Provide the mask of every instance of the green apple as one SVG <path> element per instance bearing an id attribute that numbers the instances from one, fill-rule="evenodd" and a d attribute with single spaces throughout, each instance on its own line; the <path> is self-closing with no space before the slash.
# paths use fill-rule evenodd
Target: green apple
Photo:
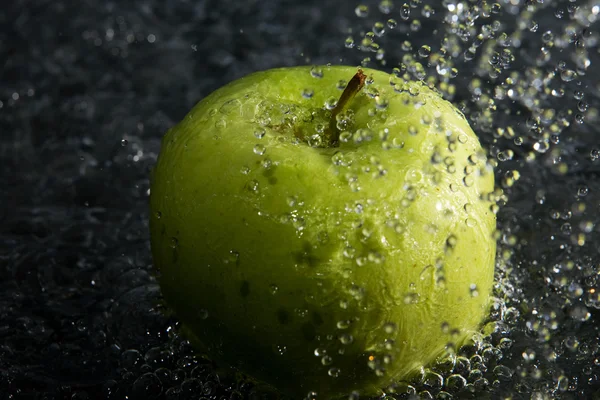
<path id="1" fill-rule="evenodd" d="M 393 381 L 407 377 L 475 332 L 486 314 L 494 273 L 495 245 L 495 216 L 490 199 L 495 179 L 478 140 L 461 113 L 424 84 L 374 70 L 340 66 L 275 69 L 246 76 L 206 96 L 179 124 L 166 133 L 152 180 L 150 221 L 152 252 L 165 302 L 179 317 L 190 340 L 212 358 L 232 366 L 299 399 L 314 391 L 322 399 L 335 398 L 356 391 L 363 395 L 377 394 Z"/>

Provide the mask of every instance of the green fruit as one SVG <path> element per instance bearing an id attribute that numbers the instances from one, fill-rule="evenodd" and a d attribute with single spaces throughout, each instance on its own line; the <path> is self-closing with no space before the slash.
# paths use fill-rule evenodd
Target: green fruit
<path id="1" fill-rule="evenodd" d="M 255 73 L 232 83 L 207 96 L 176 126 L 166 134 L 152 180 L 150 225 L 153 255 L 165 301 L 180 319 L 191 342 L 210 355 L 299 399 L 314 390 L 322 400 L 347 394 L 354 390 L 366 395 L 378 393 L 393 380 L 407 377 L 476 330 L 485 315 L 493 280 L 495 249 L 495 217 L 489 200 L 495 181 L 478 140 L 462 114 L 421 82 L 407 82 L 379 71 L 365 69 L 366 81 L 353 67 L 297 67 Z"/>

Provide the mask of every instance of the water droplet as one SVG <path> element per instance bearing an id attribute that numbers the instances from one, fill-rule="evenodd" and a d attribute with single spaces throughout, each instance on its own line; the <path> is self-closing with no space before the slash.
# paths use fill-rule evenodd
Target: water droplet
<path id="1" fill-rule="evenodd" d="M 263 128 L 257 128 L 254 132 L 254 136 L 259 139 L 261 139 L 265 136 L 266 132 L 267 131 Z"/>
<path id="2" fill-rule="evenodd" d="M 384 24 L 381 22 L 376 22 L 373 26 L 372 30 L 376 36 L 380 37 L 384 35 L 385 33 L 385 24 Z"/>
<path id="3" fill-rule="evenodd" d="M 501 365 L 494 367 L 493 374 L 501 381 L 510 381 L 513 375 L 513 371 L 509 368 L 505 366 Z"/>
<path id="4" fill-rule="evenodd" d="M 471 297 L 477 297 L 479 296 L 479 292 L 476 284 L 472 283 L 471 285 L 470 283 L 469 289 Z"/>
<path id="5" fill-rule="evenodd" d="M 379 8 L 380 12 L 384 14 L 388 14 L 392 11 L 394 6 L 392 0 L 381 0 L 381 1 L 379 4 Z"/>
<path id="6" fill-rule="evenodd" d="M 400 18 L 405 21 L 406 21 L 410 19 L 411 10 L 409 5 L 405 3 L 401 6 L 400 13 Z"/>
<path id="7" fill-rule="evenodd" d="M 161 381 L 155 374 L 151 372 L 147 372 L 139 377 L 133 384 L 132 389 L 133 397 L 138 398 L 157 398 L 161 394 L 163 390 L 163 386 Z"/>
<path id="8" fill-rule="evenodd" d="M 388 323 L 384 324 L 384 330 L 387 334 L 391 334 L 395 333 L 397 329 L 397 325 L 395 323 L 391 322 L 386 322 Z"/>
<path id="9" fill-rule="evenodd" d="M 418 52 L 418 53 L 421 58 L 428 58 L 431 53 L 431 47 L 427 45 L 422 45 Z"/>
<path id="10" fill-rule="evenodd" d="M 341 372 L 339 368 L 333 367 L 328 370 L 328 375 L 335 378 L 339 377 L 340 373 Z"/>
<path id="11" fill-rule="evenodd" d="M 435 10 L 429 5 L 425 5 L 423 8 L 421 13 L 423 17 L 428 18 L 429 18 L 435 14 Z"/>
<path id="12" fill-rule="evenodd" d="M 309 146 L 317 148 L 317 147 L 321 147 L 323 143 L 323 137 L 318 134 L 314 134 L 309 137 L 307 142 Z"/>
<path id="13" fill-rule="evenodd" d="M 314 66 L 312 67 L 311 68 L 310 73 L 313 78 L 323 78 L 324 75 L 322 67 Z"/>
<path id="14" fill-rule="evenodd" d="M 317 392 L 312 391 L 307 394 L 307 396 L 302 400 L 318 400 L 318 396 Z"/>
<path id="15" fill-rule="evenodd" d="M 561 71 L 560 75 L 562 80 L 565 82 L 569 82 L 576 78 L 576 74 L 577 75 L 575 71 L 568 69 L 564 69 L 566 70 Z"/>
<path id="16" fill-rule="evenodd" d="M 419 299 L 419 295 L 416 293 L 407 293 L 404 297 L 403 302 L 404 300 L 404 304 L 417 304 Z"/>
<path id="17" fill-rule="evenodd" d="M 450 235 L 446 240 L 446 246 L 445 244 L 446 252 L 451 251 L 456 247 L 458 240 L 456 236 L 454 235 Z"/>
<path id="18" fill-rule="evenodd" d="M 253 149 L 254 154 L 259 155 L 264 155 L 266 150 L 265 146 L 261 144 L 256 144 Z"/>
<path id="19" fill-rule="evenodd" d="M 355 13 L 357 17 L 361 18 L 365 18 L 367 17 L 369 13 L 369 9 L 367 5 L 358 5 L 355 9 Z"/>
<path id="20" fill-rule="evenodd" d="M 250 192 L 257 193 L 259 192 L 259 182 L 256 180 L 252 180 L 247 184 L 247 188 Z"/>
<path id="21" fill-rule="evenodd" d="M 437 390 L 443 387 L 443 384 L 444 380 L 442 376 L 432 371 L 427 371 L 429 372 L 426 372 L 423 378 L 423 384 L 428 388 L 435 390 Z"/>
<path id="22" fill-rule="evenodd" d="M 342 344 L 347 345 L 352 344 L 354 339 L 352 335 L 346 333 L 341 335 L 339 339 Z"/>
<path id="23" fill-rule="evenodd" d="M 349 320 L 341 320 L 337 322 L 337 328 L 341 330 L 348 329 L 351 323 L 351 321 Z"/>
<path id="24" fill-rule="evenodd" d="M 330 365 L 333 363 L 333 360 L 331 356 L 326 355 L 321 358 L 321 364 L 325 366 Z"/>
<path id="25" fill-rule="evenodd" d="M 240 100 L 236 99 L 231 99 L 226 102 L 219 108 L 219 112 L 223 114 L 227 115 L 235 111 L 240 111 L 241 105 L 241 104 Z"/>
<path id="26" fill-rule="evenodd" d="M 539 26 L 537 22 L 533 20 L 530 20 L 528 23 L 528 28 L 530 32 L 534 32 L 534 33 L 538 31 Z"/>
<path id="27" fill-rule="evenodd" d="M 533 149 L 539 153 L 543 153 L 547 152 L 550 146 L 549 143 L 545 142 L 539 142 L 539 141 L 535 143 L 534 142 Z"/>
<path id="28" fill-rule="evenodd" d="M 454 375 L 450 375 L 446 380 L 446 384 L 445 387 L 449 390 L 453 392 L 457 392 L 461 390 L 466 386 L 467 382 L 467 381 L 462 375 L 456 374 L 452 374 Z"/>
<path id="29" fill-rule="evenodd" d="M 309 99 L 313 97 L 314 95 L 314 91 L 311 89 L 310 89 L 306 88 L 308 89 L 303 89 L 302 94 L 303 97 Z"/>
<path id="30" fill-rule="evenodd" d="M 348 400 L 359 400 L 360 398 L 359 392 L 355 391 L 352 391 L 348 397 Z"/>

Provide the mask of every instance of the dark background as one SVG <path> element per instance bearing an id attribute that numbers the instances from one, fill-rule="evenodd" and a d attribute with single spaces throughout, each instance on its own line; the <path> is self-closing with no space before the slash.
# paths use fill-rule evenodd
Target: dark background
<path id="1" fill-rule="evenodd" d="M 274 396 L 250 384 L 235 382 L 230 374 L 195 356 L 188 344 L 177 335 L 177 321 L 164 316 L 156 305 L 160 295 L 152 274 L 147 227 L 149 174 L 160 148 L 160 138 L 201 98 L 226 83 L 254 71 L 281 66 L 341 63 L 356 65 L 369 55 L 368 66 L 391 70 L 426 43 L 438 52 L 443 38 L 456 38 L 460 51 L 450 57 L 458 69 L 455 94 L 446 93 L 465 113 L 493 158 L 498 160 L 497 183 L 504 192 L 498 217 L 500 231 L 496 297 L 488 323 L 492 333 L 478 345 L 460 350 L 471 366 L 438 366 L 395 396 L 401 398 L 458 398 L 580 399 L 597 397 L 600 383 L 600 343 L 598 327 L 600 316 L 600 131 L 598 127 L 598 19 L 581 20 L 582 8 L 590 15 L 594 1 L 511 1 L 501 1 L 493 12 L 479 12 L 485 1 L 462 1 L 480 17 L 457 27 L 440 1 L 411 1 L 411 17 L 405 22 L 400 13 L 402 1 L 394 1 L 390 15 L 378 9 L 379 1 L 365 1 L 370 14 L 363 18 L 354 13 L 358 3 L 345 1 L 170 0 L 82 1 L 9 0 L 0 7 L 0 399 L 242 399 Z M 374 22 L 393 18 L 399 25 L 377 40 L 386 51 L 378 62 L 376 53 L 361 51 L 358 44 Z M 478 41 L 475 32 L 485 31 L 484 24 L 494 28 L 489 41 L 498 55 L 477 48 L 470 57 L 463 52 Z M 494 109 L 484 96 L 510 87 L 524 89 L 512 98 L 497 96 Z M 427 74 L 442 82 L 435 65 L 424 62 Z M 502 33 L 522 33 L 519 43 L 502 40 Z M 548 121 L 540 120 L 541 109 L 555 109 Z M 525 18 L 528 2 L 538 30 Z M 422 22 L 419 30 L 409 29 L 413 18 Z M 512 186 L 506 178 L 520 173 L 520 180 Z M 499 77 L 490 76 L 490 66 L 500 68 Z M 591 65 L 580 67 L 582 51 Z M 402 49 L 403 40 L 411 40 L 413 49 Z M 355 39 L 355 47 L 344 45 L 349 35 Z M 541 47 L 547 48 L 547 60 L 539 57 Z M 552 47 L 544 31 L 553 31 Z M 573 80 L 563 71 L 577 71 Z M 436 13 L 422 12 L 429 5 Z"/>

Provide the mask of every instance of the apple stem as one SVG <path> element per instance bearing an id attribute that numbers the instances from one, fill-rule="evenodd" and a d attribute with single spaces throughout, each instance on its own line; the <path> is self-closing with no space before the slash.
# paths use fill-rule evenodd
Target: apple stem
<path id="1" fill-rule="evenodd" d="M 337 147 L 339 144 L 340 131 L 337 126 L 337 117 L 347 106 L 354 97 L 363 87 L 367 77 L 360 68 L 359 68 L 344 90 L 336 106 L 332 111 L 329 124 L 327 137 L 328 137 L 329 147 Z"/>

